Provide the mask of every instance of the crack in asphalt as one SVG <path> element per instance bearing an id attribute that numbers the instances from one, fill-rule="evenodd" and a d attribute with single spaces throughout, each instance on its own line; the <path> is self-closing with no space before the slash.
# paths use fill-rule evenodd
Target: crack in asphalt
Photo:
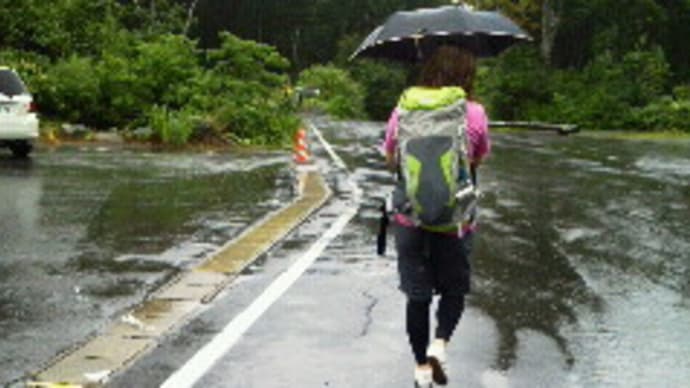
<path id="1" fill-rule="evenodd" d="M 373 321 L 372 314 L 373 309 L 379 301 L 379 299 L 371 294 L 367 291 L 362 292 L 362 294 L 365 298 L 369 300 L 369 303 L 365 307 L 365 321 L 361 331 L 358 337 L 363 337 L 367 335 L 370 327 Z"/>

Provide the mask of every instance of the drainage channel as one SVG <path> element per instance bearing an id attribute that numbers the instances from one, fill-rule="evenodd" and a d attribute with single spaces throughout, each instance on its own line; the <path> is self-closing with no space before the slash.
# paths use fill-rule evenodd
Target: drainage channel
<path id="1" fill-rule="evenodd" d="M 298 177 L 299 195 L 293 202 L 261 219 L 255 225 L 227 244 L 215 255 L 197 267 L 182 273 L 133 310 L 127 313 L 101 333 L 81 344 L 59 355 L 40 371 L 34 374 L 32 380 L 26 383 L 27 387 L 97 387 L 102 385 L 114 374 L 123 370 L 146 352 L 156 346 L 160 338 L 199 312 L 203 306 L 209 303 L 240 274 L 242 270 L 277 243 L 315 211 L 321 207 L 332 194 L 320 173 L 315 169 L 302 169 L 298 167 Z"/>

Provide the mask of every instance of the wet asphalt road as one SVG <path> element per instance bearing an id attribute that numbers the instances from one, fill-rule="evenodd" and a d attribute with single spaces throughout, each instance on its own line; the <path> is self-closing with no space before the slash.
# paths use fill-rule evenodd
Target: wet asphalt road
<path id="1" fill-rule="evenodd" d="M 452 387 L 685 387 L 690 379 L 690 231 L 687 225 L 690 203 L 690 144 L 608 140 L 585 137 L 564 138 L 548 133 L 494 135 L 494 153 L 481 173 L 481 187 L 485 193 L 474 257 L 473 294 L 449 350 Z M 348 165 L 365 196 L 358 215 L 298 281 L 250 329 L 196 386 L 203 387 L 411 387 L 412 361 L 403 328 L 404 300 L 397 287 L 394 251 L 381 258 L 375 255 L 376 198 L 391 183 L 373 146 L 383 127 L 377 123 L 336 123 L 316 122 Z M 342 211 L 343 202 L 337 196 L 324 209 L 248 270 L 215 303 L 127 371 L 110 381 L 113 387 L 156 387 L 243 310 L 314 242 Z M 32 309 L 14 301 L 31 291 L 37 274 L 54 287 L 65 274 L 36 269 L 18 259 L 12 264 L 0 264 L 15 271 L 3 279 L 0 328 L 23 333 L 1 341 L 3 369 L 36 362 L 78 335 L 74 332 L 61 342 L 45 332 L 61 322 L 45 314 L 44 325 L 29 319 Z M 204 257 L 174 263 L 167 256 L 149 252 L 151 261 L 167 265 L 141 275 L 137 269 L 114 275 L 101 269 L 98 276 L 145 277 L 125 297 L 90 302 L 98 311 L 79 320 L 82 331 L 94 330 L 120 305 L 136 300 L 168 272 Z M 22 198 L 5 189 L 1 194 L 25 205 L 0 205 L 27 230 L 36 230 L 46 198 L 44 185 L 52 174 L 43 173 L 39 188 L 32 182 Z M 274 168 L 253 166 L 251 157 L 245 168 L 264 174 L 263 210 L 288 194 L 271 195 L 271 189 L 285 185 L 285 165 L 277 161 Z M 65 263 L 85 262 L 82 246 L 69 240 L 89 241 L 77 217 L 65 237 Z M 3 238 L 12 232 L 12 244 L 3 243 L 4 252 L 32 252 L 41 244 L 31 235 L 3 227 Z M 159 247 L 175 245 L 171 236 L 218 233 L 229 225 L 204 228 L 197 224 L 191 228 L 151 235 L 161 240 Z M 333 188 L 345 188 L 344 175 L 321 163 Z M 2 180 L 33 173 L 11 164 L 3 169 Z M 67 227 L 62 224 L 54 235 L 47 234 L 46 251 L 59 253 L 52 242 Z M 31 336 L 39 336 L 49 349 L 36 355 L 25 348 L 38 346 Z M 240 212 L 221 207 L 214 212 L 216 221 Z M 191 219 L 206 219 L 208 212 L 192 213 Z M 26 207 L 35 202 L 33 213 L 13 210 Z M 328 157 L 311 141 L 321 161 Z M 169 157 L 170 165 L 177 165 L 178 157 Z M 8 318 L 7 311 L 24 311 Z M 233 232 L 215 237 L 221 241 Z M 122 240 L 133 238 L 123 231 Z"/>
<path id="2" fill-rule="evenodd" d="M 689 144 L 627 142 L 581 137 L 564 138 L 548 133 L 495 135 L 494 154 L 480 175 L 485 196 L 474 260 L 475 277 L 467 309 L 449 349 L 452 387 L 685 387 L 690 379 L 690 307 L 689 258 L 690 232 L 685 225 L 690 203 L 690 189 L 686 183 L 690 173 Z M 378 258 L 374 253 L 377 214 L 374 200 L 390 182 L 372 145 L 383 127 L 376 123 L 318 123 L 350 167 L 365 196 L 358 216 L 307 272 L 198 383 L 197 387 L 411 387 L 412 362 L 403 327 L 404 300 L 398 291 L 394 252 Z M 311 221 L 224 294 L 214 307 L 191 323 L 127 373 L 114 381 L 112 386 L 125 387 L 141 381 L 156 387 L 214 336 L 305 250 L 343 209 L 337 198 Z"/>
<path id="3" fill-rule="evenodd" d="M 277 207 L 291 196 L 289 158 L 281 152 L 256 155 L 150 153 L 110 147 L 89 146 L 39 150 L 31 160 L 13 160 L 8 153 L 0 155 L 0 326 L 0 386 L 21 381 L 26 373 L 33 371 L 63 350 L 93 334 L 144 298 L 151 291 L 178 271 L 198 263 L 260 216 Z"/>

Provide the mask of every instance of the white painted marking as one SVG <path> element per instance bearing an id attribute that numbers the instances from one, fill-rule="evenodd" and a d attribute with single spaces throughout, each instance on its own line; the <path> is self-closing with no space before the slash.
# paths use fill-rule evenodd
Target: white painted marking
<path id="1" fill-rule="evenodd" d="M 324 138 L 322 134 L 315 125 L 309 123 L 309 125 L 313 132 L 314 132 L 324 148 L 325 148 L 329 155 L 337 166 L 342 169 L 347 169 L 347 167 L 343 160 L 337 155 L 330 144 Z"/>
<path id="2" fill-rule="evenodd" d="M 330 144 L 326 141 L 321 132 L 316 126 L 309 122 L 309 126 L 316 135 L 318 139 L 336 165 L 343 170 L 347 170 L 347 166 L 340 156 L 335 152 Z M 355 213 L 361 202 L 362 192 L 360 187 L 356 183 L 354 177 L 350 174 L 348 177 L 348 182 L 352 188 Z"/>
<path id="3" fill-rule="evenodd" d="M 361 192 L 352 179 L 348 181 L 353 185 L 354 199 L 355 203 L 350 205 L 330 227 L 321 238 L 314 243 L 291 267 L 274 280 L 264 292 L 245 310 L 237 316 L 217 335 L 194 355 L 190 360 L 174 373 L 162 384 L 160 388 L 191 388 L 210 370 L 217 361 L 233 347 L 250 327 L 267 311 L 270 306 L 282 296 L 313 263 L 334 238 L 338 236 L 358 211 Z M 345 164 L 332 149 L 314 126 L 312 126 L 324 146 L 336 163 L 341 163 L 345 169 Z"/>
<path id="4" fill-rule="evenodd" d="M 108 378 L 112 372 L 111 370 L 104 370 L 102 371 L 90 373 L 84 373 L 84 378 L 85 376 L 86 380 L 93 383 L 104 384 L 108 382 Z"/>

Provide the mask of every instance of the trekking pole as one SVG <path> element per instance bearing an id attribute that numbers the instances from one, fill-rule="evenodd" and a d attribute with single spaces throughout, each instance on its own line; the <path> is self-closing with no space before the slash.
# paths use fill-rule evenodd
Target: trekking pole
<path id="1" fill-rule="evenodd" d="M 390 207 L 389 198 L 382 198 L 381 201 L 380 212 L 381 210 L 381 216 L 379 222 L 379 229 L 377 237 L 377 254 L 381 256 L 385 256 L 387 241 L 387 229 L 389 222 L 389 211 Z"/>

